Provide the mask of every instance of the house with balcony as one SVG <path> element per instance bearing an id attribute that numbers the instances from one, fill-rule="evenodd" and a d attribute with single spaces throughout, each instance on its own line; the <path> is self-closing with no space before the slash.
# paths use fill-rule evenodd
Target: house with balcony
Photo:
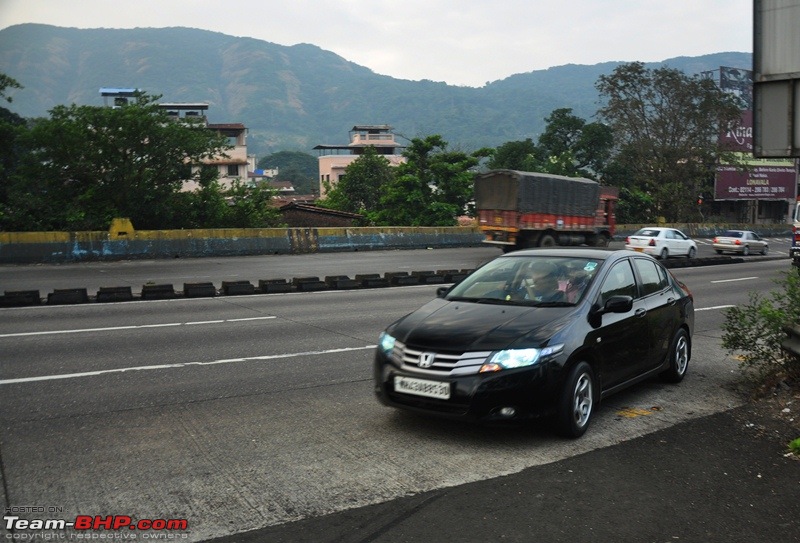
<path id="1" fill-rule="evenodd" d="M 366 148 L 373 147 L 379 155 L 384 156 L 393 167 L 405 162 L 405 158 L 401 154 L 404 147 L 397 142 L 391 126 L 387 125 L 355 125 L 350 131 L 350 140 L 349 144 L 327 145 L 318 145 L 312 148 L 318 152 L 320 193 L 320 197 L 324 197 L 326 192 L 325 186 L 328 182 L 331 187 L 335 186 L 344 175 L 346 167 L 363 155 Z"/>
<path id="2" fill-rule="evenodd" d="M 218 182 L 225 189 L 229 189 L 236 179 L 247 183 L 249 179 L 249 172 L 255 171 L 255 156 L 248 156 L 246 143 L 247 129 L 245 125 L 240 123 L 207 123 L 207 117 L 208 103 L 162 103 L 158 106 L 167 112 L 168 116 L 176 121 L 197 119 L 201 120 L 207 128 L 225 136 L 231 148 L 224 154 L 203 160 L 202 164 L 193 165 L 193 174 L 201 167 L 215 167 L 218 171 Z M 181 190 L 188 191 L 198 189 L 196 181 L 187 181 Z"/>

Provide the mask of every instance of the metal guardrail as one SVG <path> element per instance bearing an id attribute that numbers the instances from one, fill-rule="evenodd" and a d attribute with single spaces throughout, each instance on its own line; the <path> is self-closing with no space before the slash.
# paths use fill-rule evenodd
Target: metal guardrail
<path id="1" fill-rule="evenodd" d="M 800 324 L 794 324 L 796 325 L 784 326 L 783 331 L 787 333 L 787 338 L 781 342 L 781 348 L 788 353 L 800 359 Z"/>

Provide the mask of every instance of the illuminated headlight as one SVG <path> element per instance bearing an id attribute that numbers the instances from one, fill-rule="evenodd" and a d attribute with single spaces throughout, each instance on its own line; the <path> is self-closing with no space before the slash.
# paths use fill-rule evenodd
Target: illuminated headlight
<path id="1" fill-rule="evenodd" d="M 564 345 L 560 344 L 542 348 L 512 349 L 495 352 L 482 366 L 479 371 L 480 373 L 500 371 L 504 369 L 510 369 L 534 365 L 543 360 L 558 354 L 563 350 Z"/>
<path id="2" fill-rule="evenodd" d="M 392 351 L 394 347 L 396 341 L 394 337 L 390 335 L 385 332 L 381 332 L 379 339 L 379 348 L 388 356 Z"/>

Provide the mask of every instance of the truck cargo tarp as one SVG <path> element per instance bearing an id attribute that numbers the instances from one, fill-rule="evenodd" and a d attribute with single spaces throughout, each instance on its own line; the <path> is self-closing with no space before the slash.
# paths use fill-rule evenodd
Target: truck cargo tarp
<path id="1" fill-rule="evenodd" d="M 599 196 L 599 184 L 595 181 L 583 178 L 574 178 L 548 174 L 508 170 L 496 170 L 479 175 L 475 181 L 475 200 L 477 209 L 517 210 L 523 213 L 542 213 L 562 215 L 590 217 L 596 215 Z"/>

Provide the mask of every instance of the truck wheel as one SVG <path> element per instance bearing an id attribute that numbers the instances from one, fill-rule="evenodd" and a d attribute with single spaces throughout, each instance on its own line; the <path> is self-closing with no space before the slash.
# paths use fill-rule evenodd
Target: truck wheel
<path id="1" fill-rule="evenodd" d="M 606 236 L 602 235 L 598 235 L 595 239 L 594 242 L 594 246 L 599 247 L 608 247 L 610 240 Z"/>
<path id="2" fill-rule="evenodd" d="M 553 247 L 558 245 L 554 237 L 550 235 L 546 234 L 541 237 L 539 244 L 540 247 Z"/>

